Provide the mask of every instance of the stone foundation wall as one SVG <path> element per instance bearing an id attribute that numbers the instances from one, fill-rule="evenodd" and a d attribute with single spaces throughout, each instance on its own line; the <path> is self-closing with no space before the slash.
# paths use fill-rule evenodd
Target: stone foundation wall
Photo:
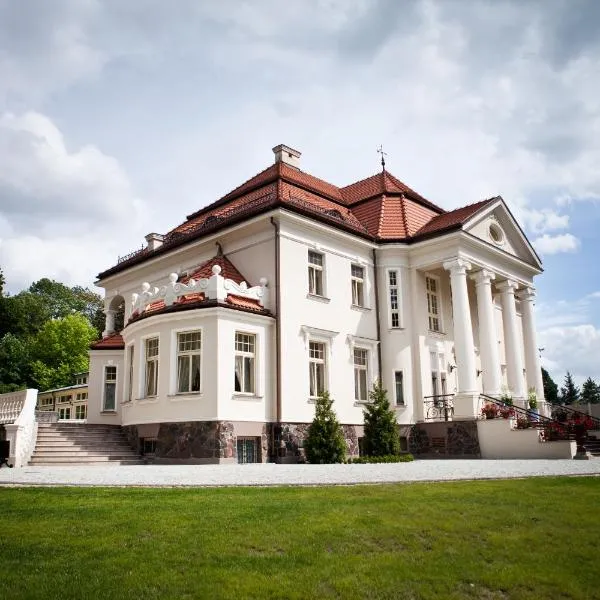
<path id="1" fill-rule="evenodd" d="M 269 432 L 269 436 L 272 441 L 270 455 L 270 460 L 274 462 L 291 463 L 306 463 L 306 456 L 304 448 L 304 442 L 308 434 L 310 423 L 274 423 L 268 424 Z M 347 456 L 359 456 L 359 447 L 358 438 L 362 435 L 363 425 L 342 425 L 343 432 L 347 447 Z"/>
<path id="2" fill-rule="evenodd" d="M 467 457 L 481 457 L 477 428 L 477 421 L 473 420 L 458 421 L 419 423 L 410 427 L 408 438 L 410 452 L 417 456 L 447 456 L 457 458 L 462 456 Z"/>
<path id="3" fill-rule="evenodd" d="M 156 449 L 154 455 L 148 459 L 156 462 L 209 463 L 216 463 L 237 462 L 237 438 L 235 423 L 227 421 L 160 423 L 156 436 L 152 436 L 156 441 Z M 267 424 L 257 424 L 260 435 L 242 437 L 256 437 L 258 441 L 257 449 L 259 454 L 259 462 L 267 462 L 269 444 Z M 142 447 L 141 440 L 144 436 L 143 426 L 124 426 L 124 430 L 131 446 L 136 452 L 141 453 Z"/>

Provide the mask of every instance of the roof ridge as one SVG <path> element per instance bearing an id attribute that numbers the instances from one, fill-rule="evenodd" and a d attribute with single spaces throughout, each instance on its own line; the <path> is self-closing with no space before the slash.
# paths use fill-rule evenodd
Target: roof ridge
<path id="1" fill-rule="evenodd" d="M 385 210 L 386 197 L 383 193 L 381 199 L 380 208 L 379 221 L 377 229 L 377 235 L 379 236 L 381 233 L 384 220 Z"/>
<path id="2" fill-rule="evenodd" d="M 406 236 L 410 236 L 411 232 L 409 231 L 408 222 L 406 211 L 406 198 L 404 194 L 401 194 L 400 203 L 402 220 L 404 228 L 405 234 Z"/>

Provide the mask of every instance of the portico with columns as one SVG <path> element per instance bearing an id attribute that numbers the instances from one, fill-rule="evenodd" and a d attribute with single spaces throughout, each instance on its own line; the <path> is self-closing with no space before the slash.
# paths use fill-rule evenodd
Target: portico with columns
<path id="1" fill-rule="evenodd" d="M 478 418 L 481 405 L 481 394 L 497 397 L 510 396 L 516 405 L 528 408 L 528 393 L 534 389 L 541 413 L 544 409 L 544 395 L 535 326 L 534 305 L 535 292 L 531 277 L 526 274 L 511 273 L 480 256 L 457 251 L 456 255 L 419 266 L 420 277 L 428 277 L 427 273 L 438 273 L 443 291 L 446 277 L 448 298 L 441 294 L 440 300 L 450 317 L 443 331 L 437 332 L 421 329 L 425 338 L 442 340 L 444 347 L 451 345 L 451 360 L 455 360 L 447 369 L 452 372 L 450 387 L 453 393 L 453 420 Z M 422 397 L 427 398 L 435 395 L 435 389 L 428 390 L 427 360 L 422 356 Z M 425 353 L 431 344 L 425 343 Z M 423 420 L 428 420 L 424 409 Z"/>

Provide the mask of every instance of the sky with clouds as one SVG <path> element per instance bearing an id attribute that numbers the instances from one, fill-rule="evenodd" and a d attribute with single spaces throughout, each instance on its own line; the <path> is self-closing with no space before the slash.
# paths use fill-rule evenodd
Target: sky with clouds
<path id="1" fill-rule="evenodd" d="M 146 232 L 166 232 L 191 212 L 216 199 L 272 162 L 271 148 L 281 142 L 302 150 L 302 169 L 341 186 L 378 172 L 378 144 L 385 146 L 388 169 L 427 198 L 448 209 L 501 193 L 544 260 L 545 273 L 538 279 L 538 323 L 543 362 L 559 382 L 568 368 L 580 381 L 589 375 L 600 381 L 600 35 L 600 2 L 593 0 L 307 0 L 298 3 L 278 0 L 176 0 L 0 0 L 0 264 L 13 294 L 44 275 L 72 284 L 92 285 L 95 275 L 141 245 Z"/>

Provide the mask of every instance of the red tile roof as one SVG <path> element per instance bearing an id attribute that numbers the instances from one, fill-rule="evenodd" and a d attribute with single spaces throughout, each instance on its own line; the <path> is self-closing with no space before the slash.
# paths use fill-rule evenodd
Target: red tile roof
<path id="1" fill-rule="evenodd" d="M 498 196 L 453 210 L 437 216 L 427 221 L 415 234 L 417 236 L 429 235 L 442 232 L 451 229 L 460 227 L 478 212 L 490 204 L 498 200 Z"/>
<path id="2" fill-rule="evenodd" d="M 120 333 L 113 333 L 96 342 L 95 342 L 90 345 L 90 349 L 95 350 L 115 350 L 124 348 L 124 342 L 123 338 Z"/>
<path id="3" fill-rule="evenodd" d="M 193 270 L 192 272 L 180 279 L 180 283 L 186 283 L 191 279 L 197 280 L 205 278 L 209 278 L 213 275 L 212 271 L 213 265 L 219 265 L 221 268 L 221 276 L 226 279 L 230 279 L 239 284 L 243 281 L 247 281 L 226 256 L 223 255 L 212 258 Z"/>
<path id="4" fill-rule="evenodd" d="M 225 227 L 276 208 L 285 208 L 374 241 L 401 240 L 412 241 L 424 235 L 430 235 L 457 227 L 488 201 L 447 212 L 424 198 L 386 170 L 342 188 L 337 187 L 280 161 L 270 166 L 213 203 L 188 216 L 186 221 L 166 234 L 163 245 L 153 252 L 146 251 L 138 253 L 99 275 L 103 278 L 137 263 Z M 224 276 L 238 282 L 242 276 L 231 264 L 222 267 Z M 210 277 L 212 264 L 206 263 L 188 277 Z"/>

